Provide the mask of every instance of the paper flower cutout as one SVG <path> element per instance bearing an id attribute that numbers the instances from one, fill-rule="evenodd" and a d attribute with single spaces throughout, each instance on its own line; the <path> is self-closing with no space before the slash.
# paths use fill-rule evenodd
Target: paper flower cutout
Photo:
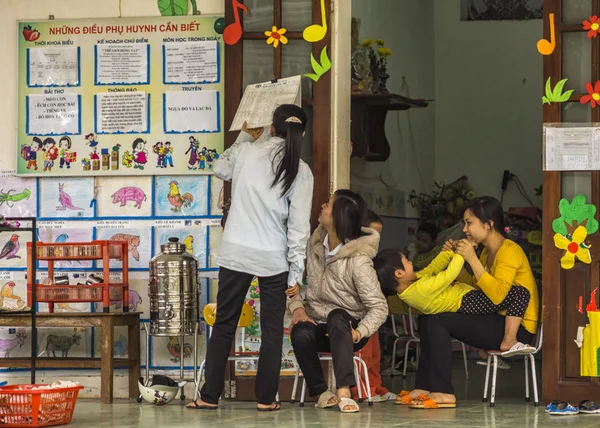
<path id="1" fill-rule="evenodd" d="M 283 44 L 288 44 L 288 39 L 283 35 L 288 31 L 284 28 L 277 29 L 277 27 L 273 26 L 271 31 L 265 31 L 264 33 L 268 38 L 266 41 L 267 44 L 273 44 L 273 47 L 276 48 L 278 47 L 280 42 Z"/>
<path id="2" fill-rule="evenodd" d="M 566 250 L 565 254 L 561 259 L 561 267 L 564 269 L 569 269 L 573 268 L 576 259 L 577 259 L 584 263 L 589 264 L 591 263 L 590 246 L 586 246 L 584 242 L 587 237 L 587 231 L 585 227 L 579 226 L 572 235 L 565 236 L 558 234 L 554 234 L 554 242 L 556 247 L 562 250 Z"/>
<path id="3" fill-rule="evenodd" d="M 589 95 L 584 95 L 580 101 L 582 105 L 589 102 L 592 108 L 595 108 L 597 104 L 600 104 L 600 81 L 597 81 L 593 87 L 590 82 L 586 83 L 586 89 Z"/>
<path id="4" fill-rule="evenodd" d="M 569 100 L 574 90 L 570 90 L 562 92 L 565 85 L 568 79 L 561 79 L 552 90 L 551 83 L 551 78 L 549 77 L 546 82 L 545 90 L 545 94 L 542 98 L 543 104 L 551 104 L 552 102 L 559 103 L 565 102 Z"/>
<path id="5" fill-rule="evenodd" d="M 595 216 L 597 210 L 595 205 L 586 203 L 586 195 L 576 195 L 571 202 L 564 198 L 560 200 L 558 208 L 561 216 L 553 220 L 552 227 L 554 232 L 565 236 L 573 233 L 578 226 L 584 226 L 588 234 L 592 234 L 598 231 L 600 226 Z"/>
<path id="6" fill-rule="evenodd" d="M 600 29 L 600 24 L 599 20 L 597 16 L 589 16 L 589 21 L 587 20 L 583 21 L 583 28 L 584 30 L 588 30 L 588 35 L 587 33 L 588 38 L 594 38 L 597 36 Z"/>

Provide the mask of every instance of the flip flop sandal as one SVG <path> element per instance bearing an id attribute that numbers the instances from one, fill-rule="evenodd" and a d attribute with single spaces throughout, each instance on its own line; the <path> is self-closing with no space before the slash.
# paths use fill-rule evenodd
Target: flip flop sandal
<path id="1" fill-rule="evenodd" d="M 262 412 L 278 411 L 281 409 L 281 405 L 279 404 L 275 404 L 274 406 L 270 407 L 263 408 L 257 407 L 257 411 Z"/>
<path id="2" fill-rule="evenodd" d="M 338 405 L 340 412 L 345 413 L 355 413 L 359 412 L 359 408 L 357 403 L 352 399 L 347 397 L 342 397 Z M 351 406 L 354 408 L 350 409 L 345 409 L 343 408 L 347 406 Z"/>
<path id="3" fill-rule="evenodd" d="M 452 409 L 456 408 L 456 403 L 437 403 L 431 399 L 422 395 L 416 400 L 414 400 L 413 404 L 410 405 L 409 408 L 414 409 Z M 416 404 L 420 402 L 422 404 Z"/>
<path id="4" fill-rule="evenodd" d="M 186 406 L 187 409 L 198 410 L 217 410 L 218 406 L 200 405 L 195 401 L 194 400 L 191 404 Z"/>
<path id="5" fill-rule="evenodd" d="M 518 355 L 525 355 L 530 354 L 534 352 L 536 348 L 533 347 L 529 345 L 526 345 L 520 342 L 518 342 L 514 345 L 508 350 L 501 353 L 499 354 L 503 357 L 510 357 Z"/>
<path id="6" fill-rule="evenodd" d="M 600 413 L 600 406 L 596 402 L 589 400 L 584 400 L 579 404 L 578 409 L 579 407 L 579 412 L 583 414 L 596 414 Z"/>
<path id="7" fill-rule="evenodd" d="M 396 394 L 389 392 L 388 393 L 381 395 L 377 396 L 381 398 L 381 400 L 379 401 L 383 402 L 387 401 L 396 400 L 397 397 Z"/>
<path id="8" fill-rule="evenodd" d="M 409 395 L 409 391 L 403 390 L 398 394 L 398 395 L 394 403 L 396 405 L 407 405 L 411 404 L 413 400 L 411 396 Z"/>
<path id="9" fill-rule="evenodd" d="M 561 402 L 558 404 L 548 412 L 550 415 L 559 416 L 577 415 L 579 413 L 579 409 L 576 408 L 566 402 Z"/>
<path id="10" fill-rule="evenodd" d="M 337 400 L 337 395 L 333 394 L 332 392 L 328 390 L 323 393 L 319 396 L 317 403 L 315 403 L 315 407 L 318 408 L 324 409 L 333 407 L 337 405 L 339 401 L 336 400 L 335 402 L 331 403 L 328 401 L 332 399 L 330 398 L 336 398 Z"/>

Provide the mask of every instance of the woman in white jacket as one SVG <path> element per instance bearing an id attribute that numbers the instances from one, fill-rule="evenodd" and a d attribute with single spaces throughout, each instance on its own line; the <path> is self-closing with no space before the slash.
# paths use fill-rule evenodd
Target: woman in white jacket
<path id="1" fill-rule="evenodd" d="M 219 274 L 219 286 L 217 298 L 216 321 L 209 341 L 206 359 L 206 381 L 200 392 L 200 398 L 186 407 L 193 409 L 216 409 L 223 389 L 226 364 L 246 294 L 254 276 L 259 276 L 261 308 L 260 313 L 261 343 L 256 384 L 257 410 L 262 411 L 280 410 L 275 401 L 279 381 L 283 335 L 283 320 L 286 308 L 286 289 L 302 281 L 307 241 L 310 234 L 310 217 L 313 187 L 313 176 L 309 166 L 300 159 L 301 145 L 307 121 L 307 115 L 301 108 L 294 105 L 281 105 L 274 112 L 269 138 L 261 138 L 262 130 L 242 130 L 236 142 L 213 164 L 216 177 L 232 182 L 232 201 L 218 256 Z"/>

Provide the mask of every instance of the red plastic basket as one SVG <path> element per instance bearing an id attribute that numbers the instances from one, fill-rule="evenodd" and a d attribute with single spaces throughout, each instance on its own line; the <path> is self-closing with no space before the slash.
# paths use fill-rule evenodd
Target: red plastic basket
<path id="1" fill-rule="evenodd" d="M 0 426 L 13 427 L 46 427 L 66 424 L 70 422 L 72 418 L 79 390 L 83 389 L 83 386 L 63 388 L 32 390 L 32 388 L 45 385 L 11 385 L 0 388 Z"/>

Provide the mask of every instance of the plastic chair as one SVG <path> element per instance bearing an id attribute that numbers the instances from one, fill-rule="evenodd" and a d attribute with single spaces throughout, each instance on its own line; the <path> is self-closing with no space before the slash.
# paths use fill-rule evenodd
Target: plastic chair
<path id="1" fill-rule="evenodd" d="M 523 356 L 525 361 L 525 381 L 526 401 L 530 402 L 529 385 L 528 361 L 531 365 L 531 376 L 533 384 L 534 406 L 539 406 L 539 401 L 537 385 L 537 379 L 534 355 L 538 353 L 542 349 L 543 337 L 543 326 L 541 320 L 538 324 L 538 328 L 535 343 L 535 350 L 528 354 Z M 502 351 L 488 351 L 487 365 L 485 382 L 483 394 L 483 402 L 487 402 L 487 396 L 491 363 L 493 362 L 493 371 L 490 398 L 490 407 L 495 407 L 495 395 L 497 376 L 498 360 Z"/>
<path id="2" fill-rule="evenodd" d="M 373 405 L 373 403 L 370 391 L 370 383 L 368 377 L 368 369 L 366 363 L 359 356 L 353 355 L 354 365 L 354 373 L 358 392 L 359 402 L 360 403 L 364 402 L 361 384 L 362 384 L 359 371 L 359 365 L 361 366 L 365 374 L 366 386 L 366 394 L 369 407 Z M 319 360 L 328 362 L 328 384 L 330 388 L 333 383 L 332 366 L 332 357 L 330 353 L 319 353 Z M 294 404 L 296 400 L 297 390 L 300 372 L 299 366 L 297 366 L 291 397 L 290 403 Z M 303 380 L 299 406 L 304 408 L 304 402 L 307 388 L 305 377 Z"/>
<path id="3" fill-rule="evenodd" d="M 245 350 L 245 328 L 249 326 L 253 323 L 255 317 L 254 310 L 248 302 L 244 302 L 237 327 L 242 329 L 241 342 L 242 349 Z M 259 352 L 243 352 L 231 352 L 228 361 L 258 361 L 259 357 Z M 211 303 L 204 306 L 203 315 L 205 320 L 209 327 L 213 327 L 216 320 L 216 303 Z M 206 358 L 201 364 L 195 384 L 195 390 L 194 399 L 195 401 L 198 397 L 203 374 L 205 370 Z M 280 404 L 279 396 L 277 393 L 276 402 Z M 209 329 L 209 340 L 211 333 L 211 329 Z"/>

